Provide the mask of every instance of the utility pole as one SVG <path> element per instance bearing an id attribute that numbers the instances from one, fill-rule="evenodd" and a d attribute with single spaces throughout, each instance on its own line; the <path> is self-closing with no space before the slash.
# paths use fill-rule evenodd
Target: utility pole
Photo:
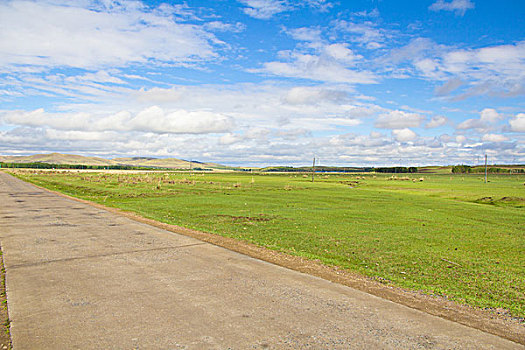
<path id="1" fill-rule="evenodd" d="M 315 156 L 313 159 L 312 174 L 312 182 L 314 182 L 315 170 Z"/>
<path id="2" fill-rule="evenodd" d="M 487 183 L 487 172 L 488 174 L 487 167 L 487 154 L 485 154 L 485 183 Z"/>

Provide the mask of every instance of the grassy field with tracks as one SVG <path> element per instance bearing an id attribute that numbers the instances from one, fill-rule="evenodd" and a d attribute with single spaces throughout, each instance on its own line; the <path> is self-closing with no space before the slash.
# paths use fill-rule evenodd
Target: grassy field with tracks
<path id="1" fill-rule="evenodd" d="M 275 174 L 215 173 L 195 174 L 168 172 L 141 174 L 126 173 L 32 172 L 19 171 L 16 176 L 44 187 L 81 198 L 135 212 L 152 219 L 251 242 L 272 249 L 342 267 L 374 278 L 384 283 L 442 296 L 478 307 L 507 309 L 512 316 L 525 317 L 525 175 L 491 175 L 486 185 L 482 175 L 396 175 L 318 175 L 314 182 L 300 174 Z"/>

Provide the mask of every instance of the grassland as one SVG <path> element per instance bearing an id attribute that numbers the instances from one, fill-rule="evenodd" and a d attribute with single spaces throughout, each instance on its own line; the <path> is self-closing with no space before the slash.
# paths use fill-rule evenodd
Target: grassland
<path id="1" fill-rule="evenodd" d="M 394 179 L 389 175 L 318 175 L 312 184 L 310 177 L 299 175 L 275 174 L 271 175 L 231 173 L 182 174 L 178 173 L 136 174 L 18 172 L 18 176 L 33 183 L 77 197 L 135 212 L 152 219 L 247 241 L 272 249 L 338 266 L 372 277 L 384 283 L 421 291 L 482 308 L 503 308 L 516 317 L 525 317 L 525 175 L 492 175 L 489 183 L 484 184 L 482 175 L 411 175 L 410 180 L 402 175 Z"/>

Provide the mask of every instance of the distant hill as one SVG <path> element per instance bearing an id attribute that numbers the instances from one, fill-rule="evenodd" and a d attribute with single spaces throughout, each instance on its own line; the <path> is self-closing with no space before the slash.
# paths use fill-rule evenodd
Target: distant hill
<path id="1" fill-rule="evenodd" d="M 109 160 L 101 158 L 95 157 L 88 157 L 77 155 L 67 154 L 53 153 L 48 154 L 39 154 L 28 156 L 0 156 L 0 162 L 13 163 L 37 163 L 35 162 L 58 164 L 87 165 L 94 165 L 103 166 L 116 164 Z"/>
<path id="2" fill-rule="evenodd" d="M 121 158 L 107 159 L 96 157 L 88 157 L 70 154 L 52 153 L 48 154 L 39 154 L 28 156 L 0 156 L 0 162 L 9 163 L 39 163 L 57 164 L 78 165 L 101 166 L 113 166 L 120 165 L 142 167 L 164 168 L 183 169 L 189 169 L 191 165 L 189 161 L 173 158 L 132 157 L 126 158 Z M 193 161 L 191 164 L 192 168 L 228 169 L 229 167 L 213 163 L 203 163 Z"/>

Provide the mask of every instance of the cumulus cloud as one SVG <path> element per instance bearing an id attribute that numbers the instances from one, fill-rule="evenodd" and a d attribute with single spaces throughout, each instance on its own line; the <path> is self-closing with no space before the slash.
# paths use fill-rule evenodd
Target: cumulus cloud
<path id="1" fill-rule="evenodd" d="M 500 119 L 501 119 L 501 117 L 498 112 L 494 109 L 490 108 L 484 108 L 480 113 L 480 120 L 484 122 L 493 123 Z"/>
<path id="2" fill-rule="evenodd" d="M 333 27 L 336 29 L 350 34 L 350 40 L 372 50 L 378 49 L 384 46 L 385 41 L 391 36 L 384 30 L 377 27 L 375 23 L 369 21 L 361 22 L 357 22 L 342 20 L 338 20 L 333 23 Z"/>
<path id="3" fill-rule="evenodd" d="M 419 127 L 424 119 L 424 117 L 419 114 L 415 113 L 410 113 L 398 110 L 395 110 L 388 113 L 382 114 L 378 117 L 374 125 L 378 128 L 391 129 L 404 129 L 410 127 Z"/>
<path id="4" fill-rule="evenodd" d="M 509 121 L 510 127 L 512 131 L 517 132 L 525 132 L 525 113 L 519 113 Z"/>
<path id="5" fill-rule="evenodd" d="M 275 15 L 283 12 L 293 10 L 299 7 L 309 7 L 323 12 L 332 7 L 332 4 L 326 0 L 305 0 L 300 2 L 296 2 L 288 0 L 237 0 L 244 5 L 243 12 L 249 16 L 257 19 L 266 20 L 271 18 Z"/>
<path id="6" fill-rule="evenodd" d="M 103 2 L 91 0 L 81 1 L 24 1 L 15 0 L 0 3 L 0 48 L 0 65 L 9 66 L 12 72 L 23 64 L 50 68 L 60 66 L 90 69 L 112 66 L 122 67 L 132 63 L 157 62 L 180 64 L 210 59 L 217 56 L 213 45 L 219 41 L 201 26 L 176 21 L 179 7 L 164 5 L 151 9 L 137 1 L 117 2 Z"/>
<path id="7" fill-rule="evenodd" d="M 327 55 L 340 62 L 349 63 L 362 59 L 363 57 L 354 53 L 351 49 L 349 49 L 347 44 L 336 43 L 338 44 L 334 44 L 328 45 L 324 47 L 324 51 Z"/>
<path id="8" fill-rule="evenodd" d="M 430 80 L 444 82 L 442 86 L 435 89 L 436 96 L 447 97 L 456 101 L 479 95 L 488 95 L 498 97 L 513 97 L 525 94 L 525 40 L 513 44 L 489 46 L 476 49 L 459 49 L 438 44 L 429 39 L 423 38 L 416 38 L 405 46 L 395 49 L 388 55 L 378 60 L 383 64 L 396 76 L 408 77 L 417 76 Z M 410 66 L 405 66 L 403 62 L 409 62 Z"/>
<path id="9" fill-rule="evenodd" d="M 318 81 L 335 83 L 366 84 L 377 83 L 377 76 L 365 67 L 363 56 L 358 54 L 350 48 L 348 43 L 339 42 L 329 43 L 325 42 L 322 38 L 322 31 L 318 28 L 314 28 L 303 27 L 299 28 L 286 30 L 286 33 L 296 40 L 308 43 L 301 43 L 293 50 L 283 50 L 277 53 L 281 61 L 272 61 L 264 63 L 262 68 L 256 69 L 249 69 L 248 71 L 254 73 L 265 73 L 285 77 L 300 78 Z"/>
<path id="10" fill-rule="evenodd" d="M 468 119 L 458 124 L 457 129 L 461 130 L 474 129 L 479 129 L 486 128 L 487 124 L 483 122 L 479 119 L 471 118 L 473 119 Z"/>
<path id="11" fill-rule="evenodd" d="M 321 12 L 325 12 L 329 9 L 333 7 L 333 4 L 329 1 L 331 0 L 304 0 L 304 3 L 308 6 Z"/>
<path id="12" fill-rule="evenodd" d="M 183 87 L 171 88 L 167 89 L 156 87 L 147 90 L 143 88 L 137 91 L 132 93 L 132 96 L 136 98 L 139 102 L 154 103 L 164 103 L 175 102 L 179 101 L 182 97 L 184 93 L 185 89 Z"/>
<path id="13" fill-rule="evenodd" d="M 429 122 L 425 125 L 425 128 L 435 128 L 446 125 L 449 121 L 445 116 L 441 116 L 440 115 L 436 116 L 433 116 Z"/>
<path id="14" fill-rule="evenodd" d="M 276 61 L 264 63 L 262 69 L 251 69 L 250 72 L 268 73 L 279 76 L 307 79 L 317 81 L 337 83 L 350 83 L 371 84 L 377 82 L 376 76 L 371 72 L 363 69 L 354 69 L 349 63 L 359 58 L 349 50 L 341 46 L 332 46 L 328 51 L 317 54 L 308 54 L 297 52 L 291 52 L 286 56 L 287 62 Z"/>
<path id="15" fill-rule="evenodd" d="M 293 105 L 311 105 L 326 102 L 336 103 L 341 102 L 348 101 L 349 97 L 348 92 L 340 90 L 335 90 L 326 88 L 314 87 L 295 87 L 290 89 L 286 95 L 283 99 L 285 103 Z"/>
<path id="16" fill-rule="evenodd" d="M 519 42 L 513 45 L 508 45 L 490 46 L 478 49 L 451 50 L 445 53 L 439 60 L 439 70 L 448 74 L 453 74 L 460 78 L 463 77 L 470 80 L 486 80 L 502 78 L 506 80 L 516 81 L 518 79 L 523 79 L 524 74 L 523 69 L 525 66 L 525 42 Z"/>
<path id="17" fill-rule="evenodd" d="M 233 126 L 233 120 L 228 116 L 206 111 L 191 111 L 179 110 L 167 113 L 158 107 L 154 106 L 137 113 L 134 117 L 130 119 L 129 124 L 132 130 L 141 131 L 147 131 L 157 133 L 186 133 L 195 134 L 218 133 L 226 132 L 231 130 Z"/>
<path id="18" fill-rule="evenodd" d="M 484 134 L 482 137 L 482 141 L 487 142 L 499 142 L 508 141 L 509 139 L 509 138 L 503 135 L 499 134 Z"/>
<path id="19" fill-rule="evenodd" d="M 469 0 L 452 0 L 449 2 L 445 0 L 438 0 L 428 8 L 433 11 L 453 11 L 457 15 L 463 16 L 468 9 L 472 9 L 475 7 L 474 3 Z"/>
<path id="20" fill-rule="evenodd" d="M 405 45 L 391 50 L 387 57 L 383 58 L 384 63 L 389 63 L 398 64 L 405 61 L 418 60 L 424 57 L 429 54 L 433 54 L 433 53 L 438 45 L 430 39 L 426 38 L 413 38 L 409 43 Z"/>
<path id="21" fill-rule="evenodd" d="M 456 142 L 460 144 L 464 144 L 469 139 L 463 135 L 457 135 L 455 139 Z"/>
<path id="22" fill-rule="evenodd" d="M 361 135 L 354 133 L 347 133 L 349 134 L 338 135 L 330 138 L 329 143 L 334 146 L 339 147 L 359 146 L 364 148 L 375 147 L 380 147 L 390 144 L 384 137 L 384 135 L 377 136 L 367 135 Z"/>
<path id="23" fill-rule="evenodd" d="M 371 72 L 353 70 L 346 68 L 337 61 L 314 55 L 300 54 L 292 54 L 292 62 L 269 62 L 264 64 L 264 68 L 258 71 L 286 77 L 303 78 L 318 81 L 333 82 L 356 83 L 370 84 L 376 82 L 375 77 Z M 258 70 L 251 70 L 255 72 Z"/>
<path id="24" fill-rule="evenodd" d="M 134 101 L 139 104 L 139 109 L 154 104 L 166 110 L 174 109 L 199 110 L 204 106 L 211 111 L 234 117 L 241 125 L 282 127 L 293 123 L 298 127 L 304 127 L 307 120 L 312 120 L 313 130 L 326 126 L 328 118 L 338 118 L 351 119 L 368 117 L 384 110 L 380 107 L 372 104 L 355 101 L 353 89 L 343 85 L 294 86 L 290 87 L 280 83 L 269 82 L 258 84 L 242 84 L 198 86 L 178 86 L 167 89 L 158 88 L 144 89 L 134 93 L 125 102 L 128 109 L 130 103 Z"/>
<path id="25" fill-rule="evenodd" d="M 417 138 L 417 134 L 415 132 L 408 128 L 404 128 L 402 129 L 398 129 L 392 130 L 392 134 L 397 141 L 402 142 L 407 142 L 415 140 Z"/>
<path id="26" fill-rule="evenodd" d="M 293 39 L 301 41 L 314 42 L 321 42 L 322 40 L 321 36 L 322 32 L 320 28 L 300 27 L 302 28 L 297 28 L 288 30 L 287 32 Z"/>
<path id="27" fill-rule="evenodd" d="M 42 108 L 30 112 L 18 111 L 4 113 L 2 118 L 7 124 L 20 126 L 41 127 L 48 127 L 56 130 L 77 131 L 128 131 L 149 132 L 161 134 L 194 134 L 223 133 L 231 130 L 234 124 L 232 118 L 221 114 L 204 111 L 196 111 L 176 110 L 167 112 L 157 106 L 153 106 L 134 114 L 124 111 L 108 115 L 94 115 L 86 113 L 46 113 Z"/>
<path id="28" fill-rule="evenodd" d="M 456 128 L 462 130 L 473 129 L 484 129 L 488 128 L 490 124 L 492 124 L 501 119 L 501 115 L 495 110 L 490 108 L 485 108 L 480 113 L 480 118 L 474 118 L 468 119 L 460 123 Z"/>
<path id="29" fill-rule="evenodd" d="M 240 2 L 246 6 L 243 10 L 245 14 L 258 19 L 270 19 L 273 15 L 289 10 L 290 8 L 286 1 L 280 0 L 240 0 Z"/>
<path id="30" fill-rule="evenodd" d="M 213 22 L 208 22 L 204 24 L 204 28 L 212 31 L 223 32 L 231 32 L 238 33 L 242 32 L 246 29 L 246 25 L 240 22 L 237 22 L 233 24 L 232 23 L 228 23 L 217 21 L 211 21 Z"/>
<path id="31" fill-rule="evenodd" d="M 456 90 L 464 84 L 464 83 L 461 79 L 457 78 L 453 78 L 449 80 L 446 83 L 439 87 L 435 89 L 435 94 L 438 96 L 445 96 Z"/>

